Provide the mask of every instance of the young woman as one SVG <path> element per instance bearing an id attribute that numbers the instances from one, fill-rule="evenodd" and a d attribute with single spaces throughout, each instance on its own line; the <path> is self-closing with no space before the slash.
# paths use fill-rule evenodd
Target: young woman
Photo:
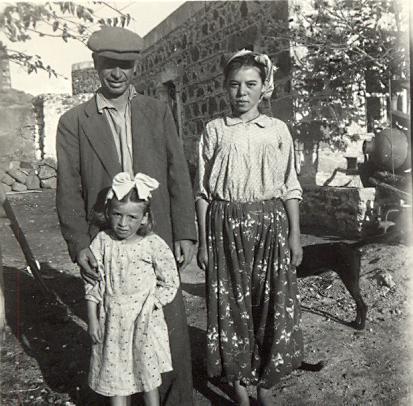
<path id="1" fill-rule="evenodd" d="M 294 153 L 292 139 L 285 123 L 260 113 L 259 106 L 262 99 L 270 97 L 273 90 L 273 66 L 268 56 L 243 50 L 231 56 L 224 68 L 225 87 L 232 107 L 232 115 L 209 121 L 200 140 L 197 188 L 197 211 L 199 227 L 199 241 L 198 264 L 206 271 L 208 322 L 207 332 L 209 376 L 225 376 L 234 386 L 238 403 L 243 406 L 250 405 L 246 385 L 256 385 L 261 405 L 272 405 L 270 390 L 282 377 L 301 365 L 303 349 L 295 267 L 300 264 L 302 257 L 299 220 L 299 203 L 302 193 L 294 167 Z"/>

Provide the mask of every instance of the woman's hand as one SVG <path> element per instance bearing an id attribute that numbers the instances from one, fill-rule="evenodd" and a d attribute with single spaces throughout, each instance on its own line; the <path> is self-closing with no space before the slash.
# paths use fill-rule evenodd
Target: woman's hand
<path id="1" fill-rule="evenodd" d="M 207 247 L 203 245 L 200 245 L 198 248 L 197 259 L 198 266 L 204 271 L 208 270 L 207 269 L 208 261 L 208 256 Z"/>
<path id="2" fill-rule="evenodd" d="M 96 319 L 89 320 L 88 329 L 88 333 L 94 345 L 95 344 L 102 342 L 102 333 L 101 329 L 99 325 L 99 322 L 96 317 Z"/>
<path id="3" fill-rule="evenodd" d="M 303 256 L 303 250 L 301 245 L 300 236 L 300 235 L 295 233 L 291 233 L 289 237 L 288 242 L 291 253 L 291 264 L 294 266 L 298 266 L 301 264 Z"/>

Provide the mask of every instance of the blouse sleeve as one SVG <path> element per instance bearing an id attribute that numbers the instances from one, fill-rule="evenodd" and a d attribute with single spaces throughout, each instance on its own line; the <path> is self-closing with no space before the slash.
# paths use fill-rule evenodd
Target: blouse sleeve
<path id="1" fill-rule="evenodd" d="M 96 259 L 98 264 L 98 268 L 100 276 L 100 280 L 93 283 L 94 284 L 84 281 L 85 291 L 85 299 L 97 303 L 103 302 L 104 284 L 104 278 L 103 255 L 102 256 L 103 246 L 102 235 L 100 232 L 92 241 L 89 247 Z"/>
<path id="2" fill-rule="evenodd" d="M 287 126 L 285 125 L 284 137 L 286 138 L 287 147 L 286 151 L 288 155 L 285 175 L 284 182 L 285 188 L 285 192 L 282 197 L 284 201 L 291 199 L 295 199 L 302 200 L 302 189 L 298 179 L 295 167 L 295 161 L 294 146 L 292 138 Z"/>
<path id="3" fill-rule="evenodd" d="M 197 173 L 195 183 L 195 199 L 203 198 L 210 201 L 210 194 L 208 188 L 208 182 L 210 170 L 210 166 L 214 153 L 216 145 L 216 132 L 214 128 L 208 123 L 198 142 L 198 150 L 197 169 Z"/>
<path id="4" fill-rule="evenodd" d="M 153 247 L 153 261 L 154 269 L 157 281 L 155 295 L 155 306 L 161 307 L 173 301 L 179 286 L 179 277 L 174 256 L 168 245 L 158 236 Z"/>

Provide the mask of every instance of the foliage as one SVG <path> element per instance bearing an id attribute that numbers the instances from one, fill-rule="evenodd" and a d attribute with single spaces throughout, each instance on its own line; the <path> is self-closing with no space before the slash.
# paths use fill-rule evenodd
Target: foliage
<path id="1" fill-rule="evenodd" d="M 409 66 L 407 27 L 408 12 L 403 9 L 403 0 L 320 0 L 310 3 L 299 0 L 290 2 L 290 23 L 288 30 L 280 26 L 274 28 L 273 36 L 279 41 L 289 39 L 292 55 L 292 95 L 294 102 L 295 115 L 293 125 L 299 137 L 304 138 L 311 133 L 319 137 L 319 140 L 327 139 L 339 148 L 343 146 L 342 140 L 350 121 L 356 121 L 365 117 L 364 103 L 365 97 L 378 94 L 389 95 L 389 81 L 394 77 L 407 77 Z"/>
<path id="2" fill-rule="evenodd" d="M 107 25 L 124 27 L 128 25 L 131 18 L 129 14 L 125 14 L 111 6 L 110 3 L 100 1 L 94 2 L 88 7 L 83 3 L 70 1 L 68 2 L 54 2 L 40 3 L 18 2 L 6 6 L 0 13 L 0 31 L 11 43 L 28 41 L 35 35 L 42 37 L 58 37 L 64 41 L 75 40 L 85 42 L 90 34 L 99 26 Z M 44 64 L 40 56 L 25 53 L 2 46 L 0 41 L 0 47 L 6 50 L 9 60 L 22 66 L 30 73 L 43 70 L 57 77 L 55 70 L 49 65 Z M 117 14 L 113 17 L 105 18 L 99 17 L 96 13 L 96 6 L 109 9 Z"/>

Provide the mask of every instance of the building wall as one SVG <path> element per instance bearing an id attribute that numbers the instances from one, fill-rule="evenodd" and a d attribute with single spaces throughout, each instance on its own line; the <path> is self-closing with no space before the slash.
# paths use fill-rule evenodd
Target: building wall
<path id="1" fill-rule="evenodd" d="M 226 55 L 243 47 L 268 53 L 279 68 L 276 78 L 277 86 L 274 98 L 265 108 L 272 108 L 276 116 L 286 119 L 291 118 L 291 102 L 283 97 L 283 102 L 278 101 L 289 89 L 289 64 L 288 51 L 280 52 L 283 46 L 274 39 L 276 24 L 288 24 L 288 2 L 283 0 L 277 1 L 225 1 L 187 2 L 153 30 L 144 37 L 145 48 L 139 61 L 136 86 L 140 92 L 166 100 L 171 104 L 183 141 L 186 157 L 193 172 L 195 167 L 194 155 L 197 141 L 207 121 L 224 112 L 229 112 L 229 105 L 223 89 L 222 63 Z"/>
<path id="2" fill-rule="evenodd" d="M 31 102 L 32 96 L 23 92 L 12 89 L 2 89 L 0 101 L 0 171 L 7 169 L 12 161 L 19 160 L 30 161 L 35 159 L 34 148 L 34 116 Z"/>
<path id="3" fill-rule="evenodd" d="M 56 134 L 58 122 L 62 114 L 63 114 L 71 108 L 78 105 L 92 97 L 92 94 L 82 93 L 74 96 L 67 94 L 45 94 L 37 96 L 33 101 L 33 106 L 36 119 L 35 143 L 36 147 L 36 158 L 41 160 L 46 159 L 56 160 L 56 150 L 55 146 L 56 142 Z"/>
<path id="4" fill-rule="evenodd" d="M 0 41 L 0 89 L 2 90 L 6 89 L 10 89 L 11 85 L 11 80 L 10 71 L 9 60 L 7 56 L 6 49 L 2 43 Z"/>
<path id="5" fill-rule="evenodd" d="M 72 93 L 74 96 L 82 94 L 88 94 L 93 93 L 99 88 L 100 84 L 98 75 L 95 69 L 92 61 L 88 61 L 84 62 L 78 63 L 72 65 L 72 72 L 71 76 L 72 80 Z"/>

